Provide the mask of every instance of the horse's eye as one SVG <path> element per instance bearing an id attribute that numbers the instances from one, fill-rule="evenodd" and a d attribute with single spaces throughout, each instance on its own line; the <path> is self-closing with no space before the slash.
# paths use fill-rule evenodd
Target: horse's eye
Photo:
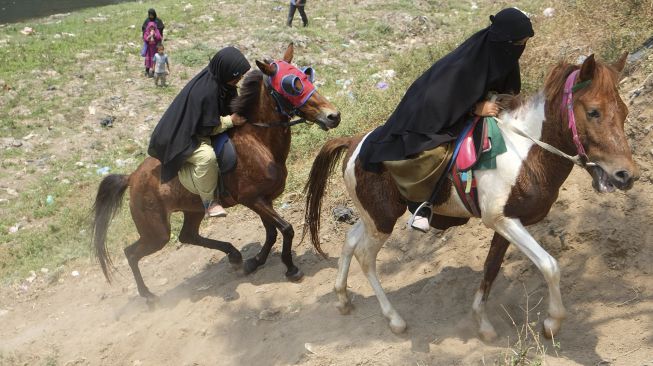
<path id="1" fill-rule="evenodd" d="M 588 119 L 589 118 L 599 118 L 600 116 L 600 112 L 598 110 L 594 109 L 593 109 L 587 112 Z"/>

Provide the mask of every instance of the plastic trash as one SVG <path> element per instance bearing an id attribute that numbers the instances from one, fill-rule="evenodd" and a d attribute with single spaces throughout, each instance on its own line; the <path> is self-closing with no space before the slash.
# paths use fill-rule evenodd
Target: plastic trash
<path id="1" fill-rule="evenodd" d="M 101 176 L 106 175 L 109 173 L 110 169 L 110 167 L 105 167 L 107 166 L 96 169 L 96 173 Z"/>

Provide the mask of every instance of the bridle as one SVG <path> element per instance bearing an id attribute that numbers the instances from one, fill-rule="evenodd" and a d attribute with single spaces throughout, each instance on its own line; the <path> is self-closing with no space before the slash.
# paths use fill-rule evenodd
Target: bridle
<path id="1" fill-rule="evenodd" d="M 576 125 L 575 115 L 573 109 L 573 93 L 591 84 L 591 79 L 575 84 L 574 83 L 580 70 L 576 70 L 567 77 L 563 91 L 562 103 L 561 105 L 563 116 L 566 109 L 568 120 L 568 125 L 572 133 L 572 138 L 577 149 L 577 155 L 572 156 L 565 153 L 553 146 L 532 137 L 522 130 L 512 125 L 507 124 L 495 117 L 494 117 L 500 127 L 507 129 L 521 136 L 529 139 L 542 148 L 554 154 L 564 158 L 583 168 L 587 167 L 598 166 L 598 164 L 590 161 L 580 140 Z"/>

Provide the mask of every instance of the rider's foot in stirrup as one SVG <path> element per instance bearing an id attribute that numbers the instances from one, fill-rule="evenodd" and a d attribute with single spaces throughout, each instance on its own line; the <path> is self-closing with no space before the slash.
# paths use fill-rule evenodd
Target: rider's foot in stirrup
<path id="1" fill-rule="evenodd" d="M 430 227 L 429 218 L 417 215 L 416 215 L 414 220 L 410 226 L 414 229 L 425 233 L 429 231 Z"/>
<path id="2" fill-rule="evenodd" d="M 225 210 L 218 202 L 214 201 L 206 208 L 205 213 L 206 211 L 206 216 L 211 217 L 223 217 L 227 216 L 227 212 Z"/>

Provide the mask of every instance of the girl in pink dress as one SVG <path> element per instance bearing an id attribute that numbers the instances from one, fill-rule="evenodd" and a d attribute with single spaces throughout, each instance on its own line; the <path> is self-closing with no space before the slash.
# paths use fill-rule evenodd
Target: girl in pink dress
<path id="1" fill-rule="evenodd" d="M 145 72 L 147 76 L 152 77 L 154 70 L 153 56 L 157 53 L 157 45 L 161 42 L 162 38 L 160 32 L 157 27 L 157 24 L 153 21 L 150 22 L 148 22 L 145 30 L 143 34 L 143 38 L 147 46 L 145 54 Z"/>

